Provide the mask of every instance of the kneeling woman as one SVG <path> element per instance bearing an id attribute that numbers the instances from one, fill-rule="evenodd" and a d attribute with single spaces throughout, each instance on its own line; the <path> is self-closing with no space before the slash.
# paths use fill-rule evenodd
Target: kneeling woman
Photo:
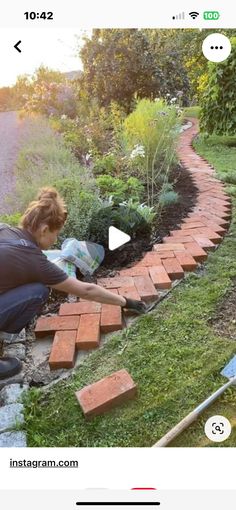
<path id="1" fill-rule="evenodd" d="M 97 285 L 82 282 L 68 275 L 54 264 L 50 262 L 41 250 L 45 250 L 51 247 L 56 241 L 59 233 L 63 227 L 67 216 L 65 203 L 54 188 L 45 188 L 40 191 L 36 200 L 30 204 L 22 218 L 20 227 L 16 229 L 5 224 L 0 224 L 0 332 L 19 333 L 35 316 L 39 314 L 49 295 L 49 287 L 85 299 L 127 308 L 137 313 L 145 312 L 145 303 L 138 301 L 130 300 L 110 292 Z M 16 358 L 3 356 L 0 360 L 0 379 L 13 376 L 21 370 L 21 362 Z"/>

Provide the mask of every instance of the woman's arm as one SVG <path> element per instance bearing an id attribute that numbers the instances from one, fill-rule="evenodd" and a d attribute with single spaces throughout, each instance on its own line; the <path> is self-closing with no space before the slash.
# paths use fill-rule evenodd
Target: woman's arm
<path id="1" fill-rule="evenodd" d="M 56 285 L 52 285 L 51 287 L 57 290 L 80 297 L 87 300 L 96 301 L 102 303 L 116 305 L 123 307 L 126 305 L 126 299 L 120 295 L 113 294 L 113 293 L 95 284 L 91 284 L 82 282 L 72 277 L 68 277 L 66 280 L 61 283 Z"/>

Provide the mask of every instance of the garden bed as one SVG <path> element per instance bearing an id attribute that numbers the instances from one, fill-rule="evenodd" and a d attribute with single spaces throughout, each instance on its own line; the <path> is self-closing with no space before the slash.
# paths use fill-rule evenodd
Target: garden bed
<path id="1" fill-rule="evenodd" d="M 194 205 L 197 193 L 197 190 L 192 181 L 187 170 L 179 165 L 172 171 L 171 180 L 175 181 L 174 189 L 179 195 L 179 199 L 178 203 L 171 205 L 161 211 L 161 215 L 154 220 L 152 230 L 149 235 L 140 237 L 131 241 L 119 249 L 112 252 L 106 249 L 105 258 L 102 264 L 95 274 L 95 278 L 102 277 L 112 276 L 119 270 L 132 264 L 142 258 L 143 252 L 150 251 L 155 243 L 161 243 L 163 238 L 169 234 L 170 230 L 175 230 L 181 221 L 189 213 Z"/>

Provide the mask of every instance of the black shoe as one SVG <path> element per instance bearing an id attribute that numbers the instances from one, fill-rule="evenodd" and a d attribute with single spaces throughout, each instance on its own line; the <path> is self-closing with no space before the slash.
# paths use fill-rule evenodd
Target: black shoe
<path id="1" fill-rule="evenodd" d="M 22 365 L 21 361 L 14 357 L 2 357 L 4 358 L 0 358 L 0 380 L 11 377 L 17 374 L 21 371 L 22 367 Z"/>

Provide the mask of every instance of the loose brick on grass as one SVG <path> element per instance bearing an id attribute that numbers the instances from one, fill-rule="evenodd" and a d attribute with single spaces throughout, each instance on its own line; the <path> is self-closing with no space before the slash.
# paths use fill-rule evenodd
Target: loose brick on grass
<path id="1" fill-rule="evenodd" d="M 52 317 L 40 317 L 37 321 L 35 331 L 36 337 L 42 337 L 53 333 L 56 331 L 62 331 L 77 330 L 79 326 L 79 322 L 80 318 L 79 316 L 56 316 Z"/>
<path id="2" fill-rule="evenodd" d="M 85 314 L 81 316 L 78 330 L 76 340 L 76 348 L 82 350 L 87 350 L 95 348 L 99 346 L 100 336 L 100 314 L 97 313 L 93 314 Z"/>
<path id="3" fill-rule="evenodd" d="M 116 331 L 122 329 L 122 315 L 121 308 L 122 307 L 114 305 L 104 304 L 102 305 L 101 318 L 101 330 L 104 334 L 105 333 Z M 116 294 L 118 294 L 118 290 L 116 289 L 112 289 L 111 291 Z"/>
<path id="4" fill-rule="evenodd" d="M 78 315 L 96 313 L 100 313 L 101 309 L 101 304 L 96 302 L 88 301 L 80 301 L 82 302 L 72 303 L 65 303 L 60 306 L 59 313 L 60 316 L 74 315 Z"/>
<path id="5" fill-rule="evenodd" d="M 138 277 L 134 277 L 134 282 L 139 295 L 140 295 L 142 301 L 151 301 L 157 298 L 158 296 L 157 292 L 152 281 L 150 277 L 136 276 Z"/>
<path id="6" fill-rule="evenodd" d="M 122 369 L 94 383 L 89 385 L 75 393 L 77 399 L 81 407 L 84 414 L 87 418 L 102 414 L 110 410 L 116 406 L 122 404 L 135 397 L 137 393 L 137 387 L 128 372 L 124 369 Z"/>
<path id="7" fill-rule="evenodd" d="M 155 287 L 155 288 L 160 289 L 167 289 L 171 288 L 172 284 L 167 272 L 166 271 L 163 265 L 161 266 L 154 266 L 149 268 L 149 270 L 150 276 Z"/>
<path id="8" fill-rule="evenodd" d="M 184 277 L 184 272 L 182 268 L 177 259 L 165 259 L 164 261 L 163 259 L 163 264 L 171 280 L 180 279 Z"/>
<path id="9" fill-rule="evenodd" d="M 53 343 L 52 348 L 49 359 L 49 365 L 51 370 L 66 368 L 71 368 L 74 366 L 75 356 L 75 344 L 77 331 L 57 331 L 55 334 Z"/>

